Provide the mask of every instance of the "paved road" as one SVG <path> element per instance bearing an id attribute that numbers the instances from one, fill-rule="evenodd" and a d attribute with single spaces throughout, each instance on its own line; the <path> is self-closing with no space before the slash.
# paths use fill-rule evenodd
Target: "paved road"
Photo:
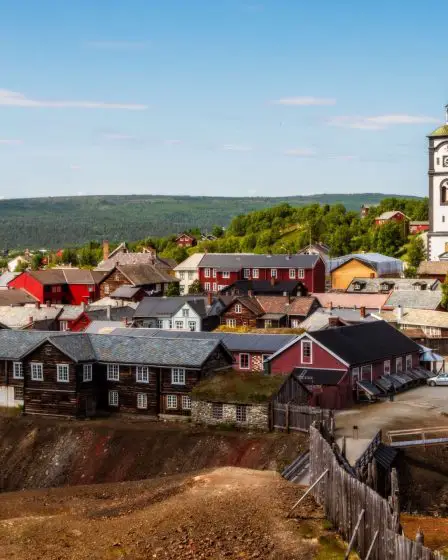
<path id="1" fill-rule="evenodd" d="M 357 425 L 359 429 L 359 438 L 372 438 L 380 428 L 384 431 L 395 429 L 409 429 L 427 426 L 448 426 L 448 387 L 437 387 L 421 386 L 395 396 L 394 402 L 386 401 L 370 404 L 365 404 L 352 409 L 336 413 L 336 433 L 337 437 L 353 435 L 353 426 Z"/>

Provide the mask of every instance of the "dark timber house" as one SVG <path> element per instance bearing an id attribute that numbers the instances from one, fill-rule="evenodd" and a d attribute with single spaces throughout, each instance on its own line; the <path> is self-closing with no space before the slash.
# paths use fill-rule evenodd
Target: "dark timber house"
<path id="1" fill-rule="evenodd" d="M 164 414 L 189 414 L 191 408 L 190 391 L 201 379 L 231 366 L 232 356 L 220 340 L 162 340 L 121 336 L 92 335 L 85 333 L 69 333 L 65 334 L 17 331 L 0 331 L 0 405 L 13 406 L 23 404 L 25 413 L 66 416 L 93 416 L 97 409 L 112 412 L 118 411 L 151 415 Z"/>

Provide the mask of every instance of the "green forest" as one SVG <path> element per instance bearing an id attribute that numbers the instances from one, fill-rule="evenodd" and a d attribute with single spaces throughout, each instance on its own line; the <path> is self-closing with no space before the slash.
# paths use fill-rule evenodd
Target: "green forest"
<path id="1" fill-rule="evenodd" d="M 244 221 L 241 217 L 233 224 L 235 216 L 286 204 L 293 208 L 318 204 L 326 208 L 333 205 L 343 204 L 350 216 L 351 211 L 358 213 L 362 204 L 377 204 L 386 196 L 379 193 L 358 194 L 322 194 L 276 198 L 248 198 L 204 197 L 144 195 L 116 196 L 86 196 L 4 200 L 0 202 L 0 247 L 6 249 L 41 248 L 54 249 L 107 239 L 112 242 L 133 241 L 150 237 L 160 237 L 192 229 L 210 232 L 214 225 L 227 227 L 232 222 L 231 230 L 236 234 Z M 288 211 L 286 217 L 291 223 L 302 219 L 301 215 L 289 216 Z M 273 225 L 275 237 L 278 228 L 278 220 Z M 247 234 L 253 233 L 246 226 Z M 267 237 L 262 243 L 267 244 Z"/>

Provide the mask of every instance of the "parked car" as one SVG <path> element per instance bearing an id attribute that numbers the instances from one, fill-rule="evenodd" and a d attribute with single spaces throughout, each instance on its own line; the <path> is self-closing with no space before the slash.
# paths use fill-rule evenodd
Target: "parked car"
<path id="1" fill-rule="evenodd" d="M 441 386 L 445 385 L 448 386 L 448 373 L 441 373 L 438 375 L 427 379 L 427 384 L 431 386 Z"/>

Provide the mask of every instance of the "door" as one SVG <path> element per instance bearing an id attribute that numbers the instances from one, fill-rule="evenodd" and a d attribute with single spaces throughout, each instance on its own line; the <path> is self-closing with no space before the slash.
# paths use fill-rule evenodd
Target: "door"
<path id="1" fill-rule="evenodd" d="M 91 396 L 87 396 L 85 400 L 85 413 L 87 417 L 90 417 L 95 416 L 96 412 L 96 402 L 95 398 Z"/>

